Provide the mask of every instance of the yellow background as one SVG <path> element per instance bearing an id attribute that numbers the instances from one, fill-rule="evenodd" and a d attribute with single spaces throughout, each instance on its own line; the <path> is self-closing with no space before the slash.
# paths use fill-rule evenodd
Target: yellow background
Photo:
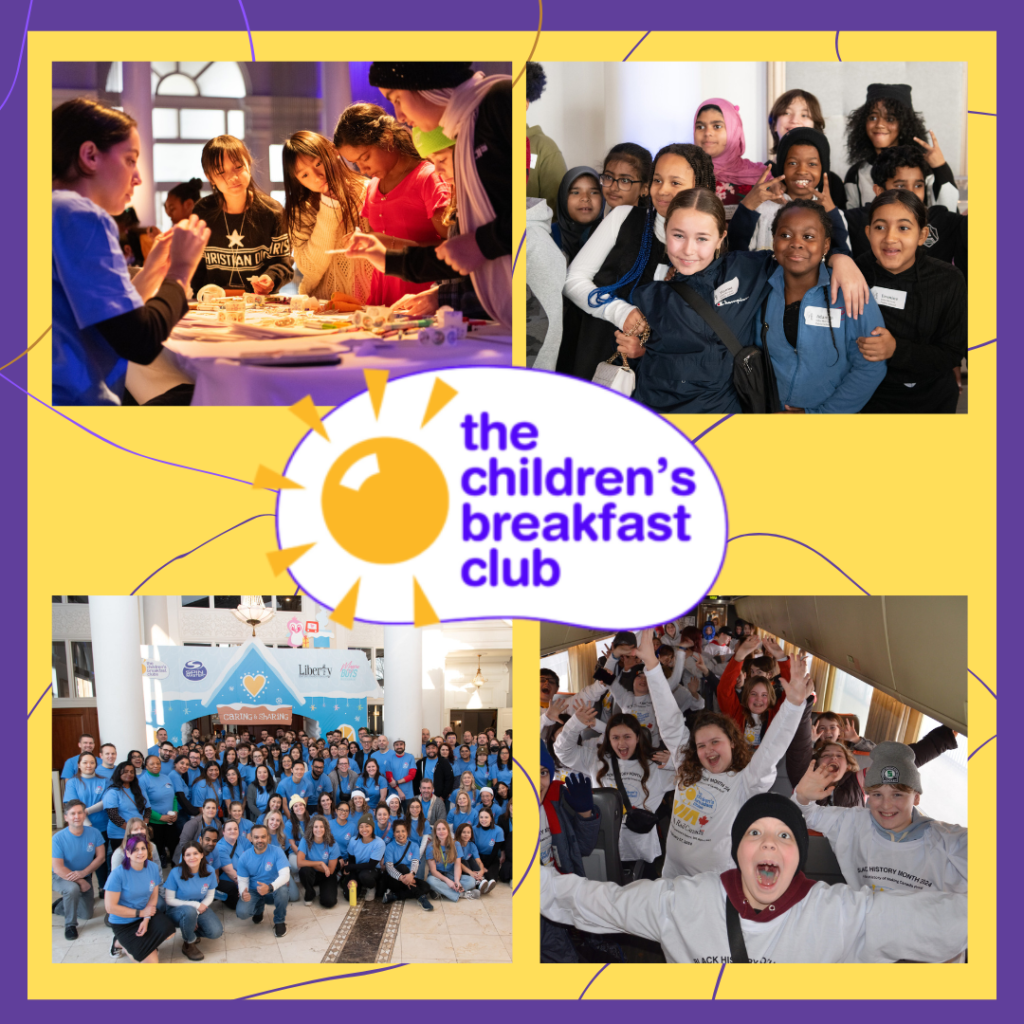
<path id="1" fill-rule="evenodd" d="M 969 598 L 969 666 L 995 690 L 995 377 L 997 344 L 970 356 L 970 410 L 967 417 L 734 417 L 700 442 L 727 495 L 730 536 L 756 531 L 791 536 L 823 552 L 872 594 L 966 594 Z M 28 404 L 29 709 L 49 680 L 50 595 L 73 593 L 127 594 L 158 566 L 251 515 L 273 511 L 273 493 L 138 458 L 102 443 L 35 401 Z M 993 998 L 995 994 L 995 743 L 971 760 L 970 799 L 976 836 L 971 855 L 970 964 L 920 966 L 894 983 L 888 964 L 754 967 L 759 998 Z M 251 59 L 245 33 L 30 33 L 28 38 L 29 110 L 29 345 L 50 323 L 49 189 L 39 170 L 50 162 L 51 60 Z M 259 463 L 280 469 L 305 429 L 287 409 L 267 408 L 69 409 L 77 422 L 136 453 L 251 480 Z M 514 899 L 515 965 L 411 965 L 384 974 L 291 989 L 265 999 L 578 998 L 600 965 L 538 965 L 537 879 L 533 871 Z M 308 60 L 359 58 L 511 60 L 516 74 L 534 43 L 534 33 L 255 33 L 257 59 Z M 28 859 L 29 996 L 33 998 L 147 998 L 179 992 L 197 970 L 191 965 L 161 965 L 157 985 L 145 971 L 117 971 L 117 985 L 107 986 L 104 966 L 51 964 L 49 923 L 38 907 L 49 866 L 43 858 Z M 264 553 L 277 547 L 270 518 L 250 523 L 162 570 L 141 593 L 279 592 L 288 577 L 273 578 Z M 850 594 L 858 591 L 817 555 L 785 541 L 753 537 L 732 544 L 713 592 L 729 594 Z M 841 33 L 842 60 L 903 60 L 909 55 L 968 63 L 968 109 L 996 111 L 995 33 Z M 972 274 L 969 346 L 995 338 L 995 117 L 969 116 L 969 165 L 978 183 L 971 198 Z M 630 56 L 631 61 L 701 59 L 835 61 L 835 33 L 654 33 Z M 717 965 L 612 965 L 590 986 L 586 999 L 711 998 L 719 972 Z M 271 971 L 257 965 L 220 965 L 203 973 L 205 998 L 230 998 L 365 969 L 347 965 L 291 965 Z M 515 624 L 517 758 L 536 779 L 538 625 Z M 534 60 L 622 61 L 643 32 L 603 34 L 543 33 Z M 972 751 L 995 733 L 996 703 L 979 683 L 968 679 Z M 533 851 L 538 813 L 522 775 L 518 777 L 517 871 L 521 873 Z M 29 834 L 46 833 L 50 803 L 45 774 L 29 781 Z M 29 391 L 50 400 L 49 340 L 28 356 Z M 45 698 L 28 722 L 28 750 L 50 749 L 50 697 Z M 749 975 L 732 966 L 722 976 L 718 1000 L 751 998 Z M 517 196 L 525 193 L 525 135 L 516 137 L 514 179 Z M 717 417 L 671 417 L 692 438 Z M 525 303 L 525 274 L 520 264 L 513 279 L 517 310 Z M 516 324 L 515 361 L 524 363 L 525 330 Z M 514 245 L 525 227 L 522 202 L 515 203 Z M 516 87 L 517 112 L 526 108 L 523 80 Z"/>

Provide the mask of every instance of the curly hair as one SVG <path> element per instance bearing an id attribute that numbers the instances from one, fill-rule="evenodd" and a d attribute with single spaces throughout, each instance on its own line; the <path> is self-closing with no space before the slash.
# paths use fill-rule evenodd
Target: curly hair
<path id="1" fill-rule="evenodd" d="M 666 155 L 674 155 L 684 158 L 690 165 L 694 174 L 694 188 L 703 188 L 715 192 L 716 182 L 713 161 L 701 148 L 693 144 L 668 144 L 658 151 L 653 161 L 651 176 L 659 160 Z"/>
<path id="2" fill-rule="evenodd" d="M 546 76 L 543 67 L 540 63 L 529 61 L 526 66 L 526 90 L 527 100 L 530 104 L 539 100 L 547 85 Z"/>
<path id="3" fill-rule="evenodd" d="M 334 842 L 329 820 L 321 814 L 317 814 L 312 816 L 304 832 L 304 837 L 310 846 L 315 842 L 314 838 L 313 827 L 317 821 L 323 822 L 324 826 L 324 844 L 329 846 Z"/>
<path id="4" fill-rule="evenodd" d="M 633 759 L 638 761 L 642 769 L 641 787 L 646 801 L 650 794 L 646 784 L 650 775 L 650 739 L 648 731 L 643 728 L 633 714 L 617 713 L 607 722 L 603 736 L 597 751 L 597 756 L 601 764 L 596 776 L 598 786 L 604 787 L 603 779 L 610 770 L 611 759 L 617 757 L 611 745 L 609 738 L 613 728 L 624 725 L 638 737 Z"/>
<path id="5" fill-rule="evenodd" d="M 682 762 L 677 773 L 677 784 L 682 787 L 692 786 L 700 780 L 705 770 L 699 759 L 697 752 L 697 734 L 702 729 L 710 726 L 719 727 L 729 740 L 732 750 L 732 760 L 729 771 L 739 772 L 749 764 L 753 752 L 740 732 L 735 722 L 727 716 L 714 712 L 702 712 L 697 717 L 693 724 Z"/>
<path id="6" fill-rule="evenodd" d="M 898 129 L 897 146 L 918 146 L 914 141 L 914 137 L 927 138 L 923 116 L 901 102 L 890 97 L 866 102 L 848 115 L 846 131 L 847 154 L 851 165 L 866 160 L 870 162 L 874 160 L 876 155 L 875 148 L 866 131 L 867 118 L 877 105 L 881 105 L 882 111 L 897 121 Z"/>
<path id="7" fill-rule="evenodd" d="M 411 132 L 379 106 L 369 103 L 355 103 L 346 108 L 340 116 L 335 129 L 333 141 L 335 147 L 348 146 L 358 147 L 371 146 L 388 151 L 397 151 L 412 157 L 418 161 L 422 159 L 413 142 Z"/>

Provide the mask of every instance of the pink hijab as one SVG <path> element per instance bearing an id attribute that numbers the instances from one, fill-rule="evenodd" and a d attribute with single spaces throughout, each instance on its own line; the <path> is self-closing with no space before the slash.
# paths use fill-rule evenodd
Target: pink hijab
<path id="1" fill-rule="evenodd" d="M 764 164 L 744 158 L 745 142 L 742 121 L 739 115 L 738 108 L 728 101 L 720 98 L 709 98 L 698 105 L 698 112 L 708 106 L 718 107 L 721 111 L 727 132 L 727 143 L 725 151 L 721 156 L 713 158 L 716 180 L 720 183 L 729 183 L 743 185 L 755 185 L 765 168 Z M 698 118 L 695 112 L 694 125 Z"/>

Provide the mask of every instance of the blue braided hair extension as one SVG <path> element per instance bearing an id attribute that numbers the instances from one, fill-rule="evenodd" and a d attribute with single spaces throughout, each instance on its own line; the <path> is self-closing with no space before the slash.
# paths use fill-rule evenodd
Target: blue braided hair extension
<path id="1" fill-rule="evenodd" d="M 654 222 L 656 211 L 652 205 L 647 211 L 643 234 L 638 255 L 632 267 L 627 274 L 611 285 L 594 289 L 588 296 L 588 305 L 592 308 L 597 308 L 609 302 L 616 297 L 617 290 L 625 285 L 632 284 L 629 295 L 629 301 L 632 302 L 632 295 L 644 272 L 651 253 L 654 233 Z"/>

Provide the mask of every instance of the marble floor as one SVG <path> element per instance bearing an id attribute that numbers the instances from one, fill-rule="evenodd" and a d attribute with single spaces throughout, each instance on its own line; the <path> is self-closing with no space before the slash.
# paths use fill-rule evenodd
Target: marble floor
<path id="1" fill-rule="evenodd" d="M 414 900 L 403 906 L 390 958 L 366 955 L 362 962 L 507 963 L 512 960 L 512 888 L 501 882 L 491 893 L 476 900 L 432 901 L 433 912 L 424 911 Z M 301 902 L 289 904 L 286 935 L 279 939 L 274 934 L 271 910 L 259 926 L 239 919 L 218 900 L 213 909 L 223 922 L 225 932 L 219 939 L 203 939 L 199 945 L 207 963 L 320 963 L 351 910 L 347 901 L 327 910 L 315 902 L 308 908 Z M 78 940 L 64 939 L 63 917 L 52 916 L 52 955 L 54 963 L 88 963 L 135 964 L 129 956 L 113 960 L 108 956 L 113 932 L 105 926 L 99 900 L 92 920 L 78 923 Z M 180 931 L 161 947 L 161 962 L 190 963 L 182 954 Z M 346 942 L 359 947 L 360 919 L 364 905 L 361 900 L 354 920 L 347 923 L 350 932 Z"/>

